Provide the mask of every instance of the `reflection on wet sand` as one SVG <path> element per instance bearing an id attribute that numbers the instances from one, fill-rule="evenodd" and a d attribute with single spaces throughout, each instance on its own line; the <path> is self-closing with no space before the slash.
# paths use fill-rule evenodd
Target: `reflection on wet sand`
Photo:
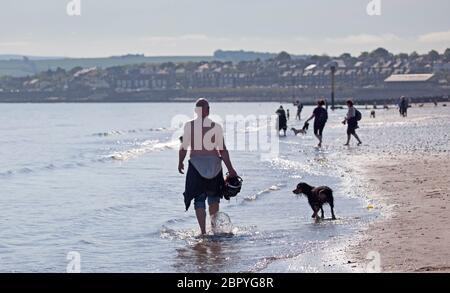
<path id="1" fill-rule="evenodd" d="M 212 273 L 226 270 L 227 264 L 231 258 L 229 253 L 234 250 L 233 246 L 234 246 L 233 242 L 227 240 L 231 240 L 231 236 L 209 236 L 196 243 L 176 250 L 177 254 L 176 261 L 173 267 L 179 272 L 189 272 Z M 233 255 L 236 257 L 237 253 Z"/>

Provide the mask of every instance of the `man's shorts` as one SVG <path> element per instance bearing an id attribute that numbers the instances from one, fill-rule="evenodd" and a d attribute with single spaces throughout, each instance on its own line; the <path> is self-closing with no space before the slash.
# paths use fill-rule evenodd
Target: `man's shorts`
<path id="1" fill-rule="evenodd" d="M 196 209 L 201 208 L 206 209 L 206 203 L 205 205 L 206 198 L 208 201 L 208 205 L 211 205 L 216 203 L 220 203 L 220 196 L 216 195 L 207 195 L 206 193 L 202 193 L 204 194 L 199 195 L 194 198 L 194 208 Z"/>
<path id="2" fill-rule="evenodd" d="M 348 126 L 347 129 L 347 134 L 350 135 L 355 135 L 356 133 L 356 129 L 359 127 L 357 126 Z"/>
<path id="3" fill-rule="evenodd" d="M 315 124 L 314 127 L 314 134 L 317 135 L 322 136 L 323 131 L 325 126 L 324 124 L 322 125 Z"/>

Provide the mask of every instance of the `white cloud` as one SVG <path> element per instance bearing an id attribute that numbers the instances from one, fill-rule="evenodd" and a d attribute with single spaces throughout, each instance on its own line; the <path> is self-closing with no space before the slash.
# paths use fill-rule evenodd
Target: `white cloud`
<path id="1" fill-rule="evenodd" d="M 422 35 L 418 37 L 418 41 L 422 43 L 439 43 L 446 42 L 450 44 L 450 31 L 444 31 L 440 32 L 434 32 Z"/>
<path id="2" fill-rule="evenodd" d="M 173 36 L 149 36 L 143 37 L 142 36 L 141 41 L 148 42 L 157 42 L 161 43 L 168 42 L 187 41 L 196 40 L 207 40 L 208 38 L 209 37 L 203 34 L 185 34 L 187 35 Z"/>
<path id="3" fill-rule="evenodd" d="M 344 45 L 379 45 L 385 43 L 401 41 L 401 38 L 394 34 L 383 34 L 379 35 L 363 34 L 357 35 L 350 35 L 345 37 L 337 38 L 329 38 L 325 39 L 325 42 L 334 43 L 338 43 Z"/>
<path id="4" fill-rule="evenodd" d="M 0 42 L 0 47 L 9 48 L 9 47 L 14 48 L 21 47 L 25 47 L 30 45 L 30 43 L 26 42 Z"/>

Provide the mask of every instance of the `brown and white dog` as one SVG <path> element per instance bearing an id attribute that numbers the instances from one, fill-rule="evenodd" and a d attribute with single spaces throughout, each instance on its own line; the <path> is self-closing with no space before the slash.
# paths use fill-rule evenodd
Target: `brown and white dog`
<path id="1" fill-rule="evenodd" d="M 291 129 L 297 137 L 298 134 L 302 134 L 305 135 L 307 133 L 306 130 L 300 129 L 300 130 L 293 128 L 291 128 Z"/>
<path id="2" fill-rule="evenodd" d="M 309 185 L 305 183 L 299 183 L 293 193 L 298 195 L 299 194 L 303 194 L 307 196 L 309 205 L 310 205 L 314 213 L 313 212 L 312 218 L 318 219 L 318 211 L 321 210 L 321 217 L 323 220 L 324 216 L 323 205 L 324 204 L 328 203 L 331 208 L 332 219 L 336 220 L 334 212 L 334 202 L 333 193 L 332 189 L 326 186 L 314 187 Z"/>

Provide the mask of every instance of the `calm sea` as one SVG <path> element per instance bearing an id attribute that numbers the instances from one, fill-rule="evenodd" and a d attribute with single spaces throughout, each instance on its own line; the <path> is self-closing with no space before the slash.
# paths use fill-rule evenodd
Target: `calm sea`
<path id="1" fill-rule="evenodd" d="M 184 176 L 177 173 L 178 140 L 173 140 L 172 118 L 179 114 L 193 116 L 192 104 L 1 104 L 0 121 L 0 272 L 66 272 L 68 252 L 78 252 L 81 257 L 81 272 L 232 272 L 265 270 L 273 261 L 297 256 L 311 249 L 316 249 L 337 237 L 351 237 L 356 230 L 376 216 L 368 211 L 363 193 L 353 187 L 354 179 L 347 175 L 349 156 L 382 149 L 388 143 L 393 151 L 407 149 L 412 144 L 396 137 L 379 141 L 384 136 L 390 137 L 390 131 L 401 133 L 405 128 L 398 119 L 396 114 L 383 114 L 361 132 L 362 139 L 368 144 L 360 148 L 344 148 L 345 129 L 340 123 L 346 111 L 340 110 L 330 114 L 330 122 L 325 131 L 325 146 L 321 151 L 314 148 L 317 143 L 310 130 L 306 136 L 295 137 L 290 131 L 287 137 L 280 140 L 280 155 L 269 161 L 261 161 L 259 151 L 231 151 L 231 157 L 237 170 L 244 180 L 243 191 L 234 200 L 221 202 L 221 210 L 230 217 L 233 227 L 233 236 L 212 236 L 203 240 L 196 237 L 199 233 L 193 209 L 185 213 L 182 194 L 184 187 Z M 305 198 L 294 196 L 291 191 L 302 180 L 314 185 L 327 184 L 335 190 L 337 221 L 312 222 L 310 209 Z M 219 103 L 210 105 L 212 113 L 224 117 L 229 114 L 256 115 L 272 115 L 279 105 L 274 103 Z M 448 135 L 448 126 L 431 117 L 433 136 Z M 291 105 L 283 105 L 291 111 L 289 126 L 301 127 L 302 122 L 293 121 L 296 109 Z M 411 131 L 428 131 L 420 128 L 425 122 L 417 120 Z M 303 116 L 310 115 L 313 108 L 307 107 L 303 110 Z M 256 130 L 249 127 L 238 131 L 251 132 Z M 368 122 L 368 112 L 363 112 L 364 118 Z M 328 206 L 324 213 L 330 217 Z M 449 138 L 445 136 L 443 149 Z M 440 110 L 444 116 L 449 114 L 444 110 Z"/>

